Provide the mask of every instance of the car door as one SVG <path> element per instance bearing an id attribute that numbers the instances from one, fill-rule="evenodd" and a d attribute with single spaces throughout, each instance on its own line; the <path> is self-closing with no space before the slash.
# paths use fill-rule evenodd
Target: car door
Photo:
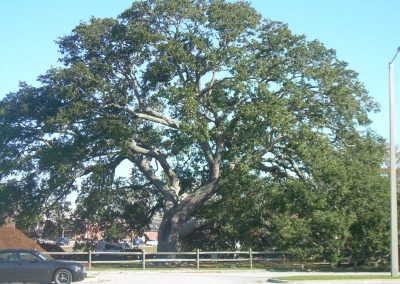
<path id="1" fill-rule="evenodd" d="M 19 252 L 19 257 L 16 263 L 15 268 L 15 272 L 19 281 L 40 282 L 51 281 L 51 269 L 49 263 L 40 259 L 32 253 L 28 252 Z"/>
<path id="2" fill-rule="evenodd" d="M 16 274 L 15 269 L 15 263 L 14 261 L 15 257 L 13 253 L 14 252 L 1 252 L 0 255 L 0 282 L 11 282 L 16 280 L 15 278 Z"/>

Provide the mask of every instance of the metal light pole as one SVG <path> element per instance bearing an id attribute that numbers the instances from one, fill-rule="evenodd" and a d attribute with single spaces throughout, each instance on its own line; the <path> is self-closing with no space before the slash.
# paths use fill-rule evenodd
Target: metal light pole
<path id="1" fill-rule="evenodd" d="M 391 267 L 391 276 L 396 278 L 399 274 L 398 255 L 398 229 L 397 206 L 397 185 L 396 181 L 397 177 L 396 164 L 396 158 L 395 135 L 395 119 L 394 86 L 394 61 L 397 55 L 400 51 L 400 46 L 396 52 L 393 58 L 389 64 L 389 85 L 390 107 L 390 178 L 391 200 Z"/>

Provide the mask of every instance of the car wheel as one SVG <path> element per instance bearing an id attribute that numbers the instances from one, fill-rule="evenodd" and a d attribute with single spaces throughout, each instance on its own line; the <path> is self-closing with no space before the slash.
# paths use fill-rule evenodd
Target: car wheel
<path id="1" fill-rule="evenodd" d="M 66 269 L 60 269 L 56 271 L 54 275 L 54 282 L 57 284 L 70 284 L 72 281 L 72 275 L 70 271 Z"/>

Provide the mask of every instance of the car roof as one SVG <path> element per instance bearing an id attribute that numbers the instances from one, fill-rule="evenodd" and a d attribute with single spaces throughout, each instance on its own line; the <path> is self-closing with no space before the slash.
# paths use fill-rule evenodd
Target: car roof
<path id="1" fill-rule="evenodd" d="M 8 253 L 13 252 L 11 253 L 23 252 L 27 252 L 36 253 L 39 251 L 32 249 L 3 249 L 5 250 L 0 250 L 0 253 Z"/>

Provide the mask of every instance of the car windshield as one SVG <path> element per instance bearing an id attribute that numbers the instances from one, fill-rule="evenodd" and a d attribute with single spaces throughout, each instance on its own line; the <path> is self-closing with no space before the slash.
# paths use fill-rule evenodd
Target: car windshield
<path id="1" fill-rule="evenodd" d="M 53 259 L 50 255 L 46 255 L 38 252 L 37 251 L 36 256 L 42 260 L 47 261 L 47 260 L 51 260 Z"/>

